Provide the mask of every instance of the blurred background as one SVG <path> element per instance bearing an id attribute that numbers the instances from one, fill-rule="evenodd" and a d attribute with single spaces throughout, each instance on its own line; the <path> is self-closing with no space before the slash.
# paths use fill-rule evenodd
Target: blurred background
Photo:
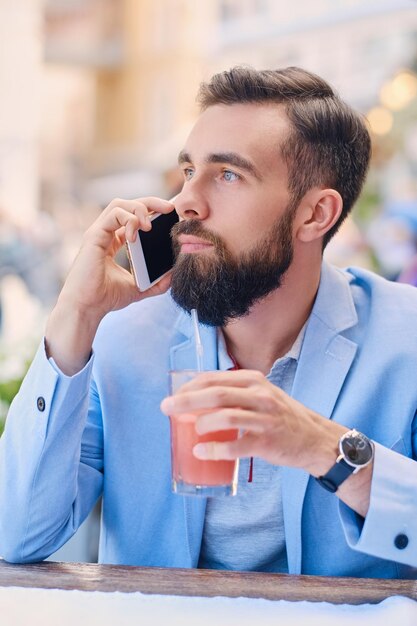
<path id="1" fill-rule="evenodd" d="M 44 323 L 80 243 L 82 233 L 113 197 L 159 196 L 169 198 L 181 185 L 175 161 L 197 114 L 194 100 L 199 83 L 215 73 L 237 64 L 249 64 L 261 69 L 297 65 L 321 74 L 338 90 L 342 97 L 368 117 L 373 139 L 373 161 L 366 188 L 350 219 L 329 246 L 325 255 L 340 267 L 354 264 L 371 268 L 387 278 L 417 284 L 417 0 L 0 0 L 0 317 L 0 433 L 9 404 L 43 333 Z"/>

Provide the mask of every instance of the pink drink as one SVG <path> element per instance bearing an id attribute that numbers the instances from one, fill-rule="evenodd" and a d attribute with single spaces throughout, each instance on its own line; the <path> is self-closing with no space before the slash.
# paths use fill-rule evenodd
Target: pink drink
<path id="1" fill-rule="evenodd" d="M 238 460 L 227 461 L 223 460 L 216 461 L 200 460 L 193 455 L 193 449 L 196 444 L 207 442 L 222 442 L 235 440 L 238 436 L 238 429 L 232 429 L 221 431 L 216 431 L 200 436 L 195 429 L 195 423 L 199 413 L 185 413 L 170 417 L 171 427 L 171 443 L 172 477 L 173 492 L 185 495 L 201 495 L 206 497 L 220 495 L 232 495 L 236 494 L 237 484 Z M 170 371 L 172 393 L 176 393 L 180 387 L 200 373 L 192 371 Z"/>
<path id="2" fill-rule="evenodd" d="M 179 416 L 171 417 L 171 442 L 173 479 L 178 482 L 183 482 L 191 484 L 205 486 L 226 485 L 232 483 L 235 471 L 235 461 L 209 461 L 196 459 L 192 451 L 195 444 L 211 441 L 225 442 L 236 439 L 239 432 L 235 429 L 224 431 L 217 431 L 199 436 L 195 429 L 196 414 L 184 414 Z"/>

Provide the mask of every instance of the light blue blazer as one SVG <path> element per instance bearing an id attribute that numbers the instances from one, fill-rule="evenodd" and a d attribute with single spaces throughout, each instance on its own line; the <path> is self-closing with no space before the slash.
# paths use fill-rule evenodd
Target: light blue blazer
<path id="1" fill-rule="evenodd" d="M 167 370 L 194 367 L 195 353 L 191 321 L 166 294 L 131 306 L 105 317 L 95 340 L 93 359 L 74 377 L 64 376 L 52 361 L 46 358 L 42 344 L 11 408 L 4 435 L 0 441 L 0 555 L 12 562 L 40 561 L 55 551 L 72 536 L 102 493 L 104 497 L 100 545 L 100 562 L 149 566 L 197 567 L 204 523 L 206 500 L 171 494 L 169 421 L 159 410 L 160 401 L 168 394 Z M 283 504 L 289 572 L 321 575 L 416 578 L 417 568 L 417 465 L 416 460 L 417 360 L 417 288 L 394 284 L 359 268 L 341 271 L 324 263 L 318 295 L 308 322 L 293 387 L 293 396 L 324 416 L 365 433 L 377 443 L 370 506 L 365 522 L 300 469 L 283 468 Z M 218 369 L 217 330 L 204 327 L 202 331 L 205 369 Z M 409 538 L 406 548 L 395 547 L 398 534 Z"/>

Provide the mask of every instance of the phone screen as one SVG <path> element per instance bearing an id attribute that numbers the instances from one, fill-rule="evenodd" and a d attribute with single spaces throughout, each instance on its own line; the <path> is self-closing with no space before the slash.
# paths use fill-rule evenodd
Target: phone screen
<path id="1" fill-rule="evenodd" d="M 180 220 L 175 210 L 167 214 L 161 214 L 156 218 L 152 220 L 152 230 L 147 232 L 139 230 L 139 235 L 148 272 L 151 283 L 167 272 L 172 268 L 174 261 L 174 257 L 170 233 L 172 227 Z"/>

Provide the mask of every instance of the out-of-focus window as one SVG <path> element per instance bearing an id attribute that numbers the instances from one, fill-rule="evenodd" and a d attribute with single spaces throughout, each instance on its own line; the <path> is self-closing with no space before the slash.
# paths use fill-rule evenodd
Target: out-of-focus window
<path id="1" fill-rule="evenodd" d="M 110 67 L 119 66 L 123 59 L 122 34 L 122 15 L 123 3 L 115 0 L 47 0 L 44 12 L 45 41 L 44 48 L 46 61 L 100 67 Z"/>
<path id="2" fill-rule="evenodd" d="M 246 17 L 257 16 L 268 12 L 269 8 L 269 0 L 220 0 L 220 13 L 221 21 L 226 22 L 232 22 Z"/>

